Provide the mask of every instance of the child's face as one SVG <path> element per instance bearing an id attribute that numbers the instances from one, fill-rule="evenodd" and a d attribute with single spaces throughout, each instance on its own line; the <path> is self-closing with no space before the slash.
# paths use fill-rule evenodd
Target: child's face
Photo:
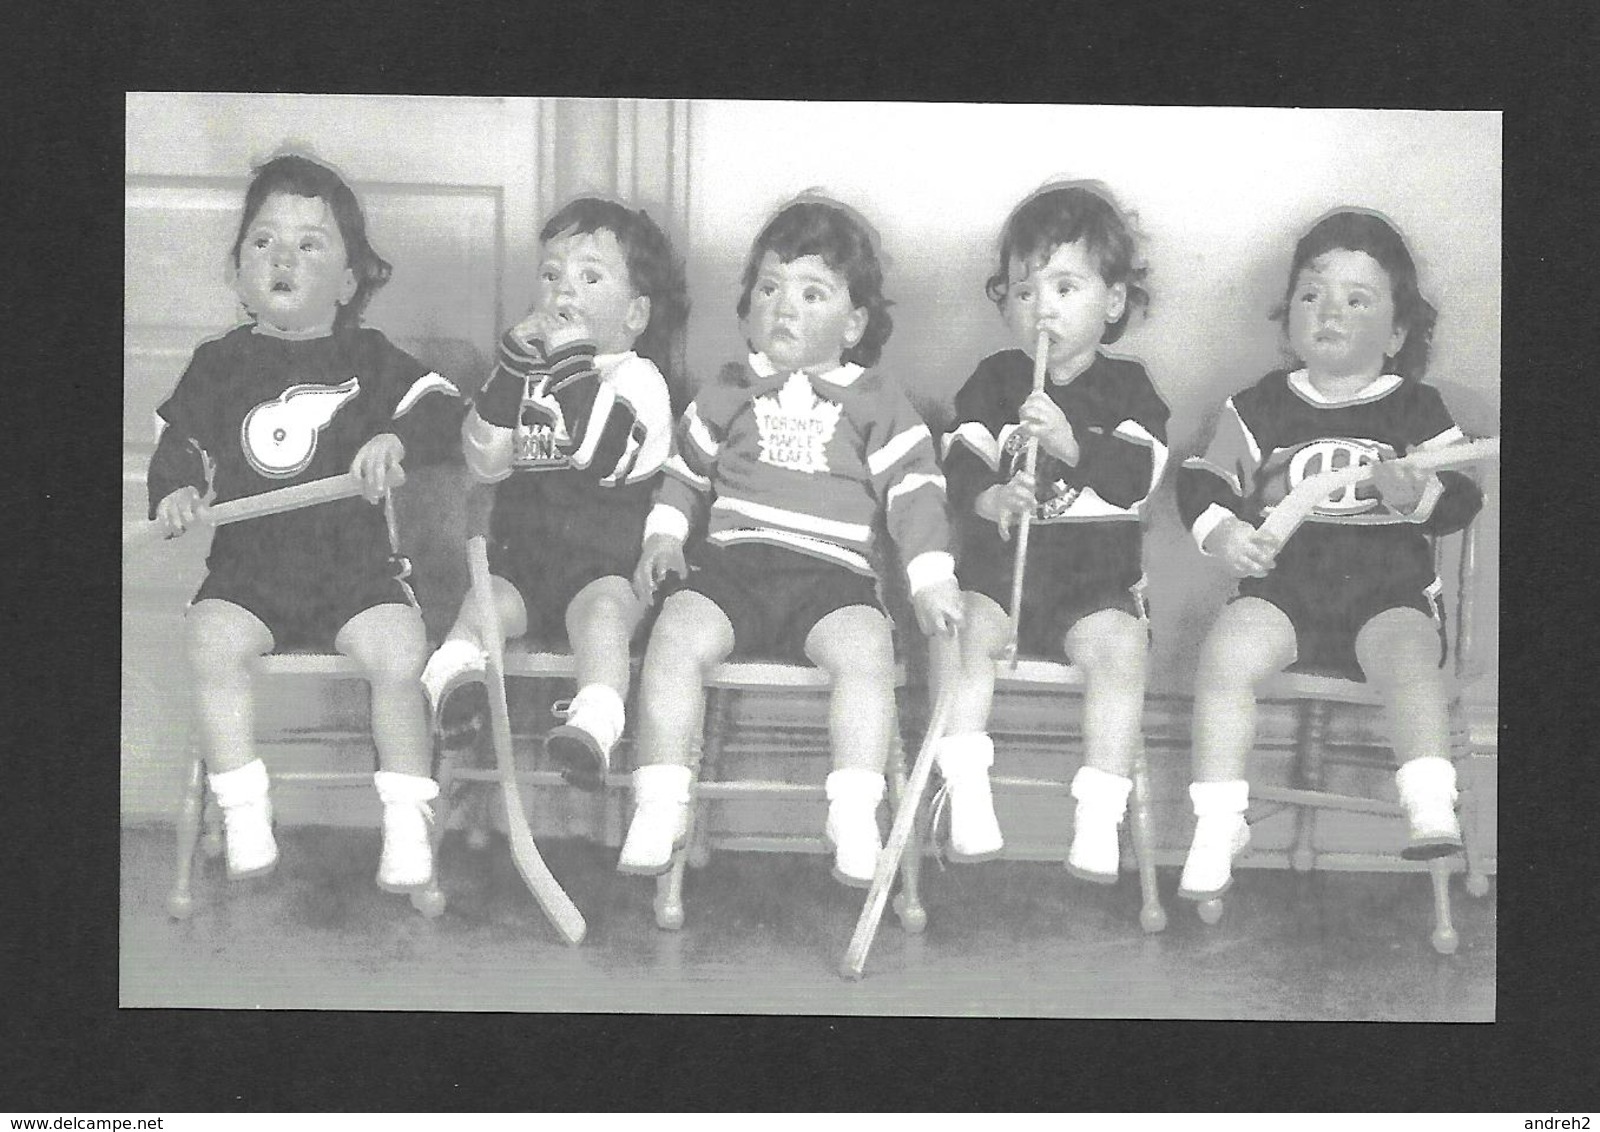
<path id="1" fill-rule="evenodd" d="M 1126 300 L 1126 284 L 1107 284 L 1094 258 L 1081 240 L 1057 246 L 1046 261 L 1035 266 L 1021 281 L 1010 285 L 1003 313 L 1016 342 L 1032 355 L 1040 328 L 1050 333 L 1050 360 L 1053 366 L 1064 366 L 1082 360 L 1098 346 L 1107 325 L 1122 316 Z"/>
<path id="2" fill-rule="evenodd" d="M 1386 357 L 1394 355 L 1405 341 L 1405 330 L 1396 325 L 1392 284 L 1386 271 L 1368 253 L 1346 249 L 1333 249 L 1308 263 L 1297 275 L 1288 306 L 1287 331 L 1290 347 L 1313 375 L 1379 377 Z"/>
<path id="3" fill-rule="evenodd" d="M 544 244 L 538 272 L 534 310 L 544 316 L 548 334 L 567 326 L 576 327 L 595 344 L 599 353 L 617 353 L 629 350 L 649 323 L 650 301 L 634 291 L 624 250 L 612 231 L 601 228 L 591 233 L 561 233 Z"/>
<path id="4" fill-rule="evenodd" d="M 278 330 L 296 333 L 331 332 L 339 307 L 355 296 L 358 281 L 349 265 L 344 238 L 326 200 L 285 193 L 269 194 L 246 229 L 232 281 L 238 297 L 257 322 Z"/>
<path id="5" fill-rule="evenodd" d="M 770 250 L 761 261 L 751 294 L 744 328 L 751 344 L 782 372 L 801 370 L 816 374 L 839 367 L 842 353 L 859 343 L 869 321 L 867 308 L 853 306 L 847 279 L 816 255 L 801 256 L 785 264 Z"/>

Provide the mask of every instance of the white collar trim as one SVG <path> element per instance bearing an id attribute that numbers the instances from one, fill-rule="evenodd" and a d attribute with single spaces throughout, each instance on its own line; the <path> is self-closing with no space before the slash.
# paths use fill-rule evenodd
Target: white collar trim
<path id="1" fill-rule="evenodd" d="M 1355 393 L 1341 398 L 1329 398 L 1320 393 L 1311 383 L 1306 370 L 1302 368 L 1291 373 L 1287 379 L 1290 388 L 1308 402 L 1321 405 L 1344 405 L 1373 400 L 1385 395 L 1402 384 L 1402 378 L 1391 373 L 1380 376 Z"/>
<path id="2" fill-rule="evenodd" d="M 865 372 L 864 367 L 856 363 L 846 363 L 828 372 L 816 375 L 819 379 L 838 386 L 847 387 L 851 385 Z M 753 352 L 749 357 L 749 364 L 753 372 L 764 378 L 776 375 L 778 371 L 763 352 Z"/>

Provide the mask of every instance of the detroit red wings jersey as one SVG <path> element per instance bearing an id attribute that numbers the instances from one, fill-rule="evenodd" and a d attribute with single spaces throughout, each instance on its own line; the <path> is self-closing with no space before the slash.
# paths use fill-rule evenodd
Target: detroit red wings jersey
<path id="1" fill-rule="evenodd" d="M 1186 460 L 1178 482 L 1179 514 L 1199 542 L 1229 513 L 1256 525 L 1307 476 L 1347 466 L 1394 459 L 1416 449 L 1448 445 L 1463 438 L 1435 388 L 1387 374 L 1355 397 L 1331 403 L 1316 392 L 1303 370 L 1275 372 L 1225 402 L 1214 437 L 1203 454 Z M 1388 507 L 1369 483 L 1348 488 L 1323 500 L 1281 554 L 1275 572 L 1300 562 L 1348 572 L 1361 568 L 1352 555 L 1420 571 L 1428 555 L 1424 533 L 1446 533 L 1466 525 L 1481 504 L 1481 496 L 1469 477 L 1441 472 L 1442 492 L 1430 492 L 1411 513 Z"/>
<path id="2" fill-rule="evenodd" d="M 259 334 L 247 325 L 199 346 L 172 395 L 156 411 L 162 431 L 149 476 L 151 511 L 170 492 L 187 483 L 204 491 L 207 471 L 218 503 L 347 472 L 356 453 L 372 437 L 391 431 L 405 444 L 407 466 L 440 461 L 454 454 L 462 405 L 455 385 L 391 344 L 379 330 L 355 327 L 312 340 L 288 340 Z M 268 561 L 320 553 L 312 543 L 366 553 L 373 532 L 382 537 L 382 552 L 387 555 L 387 533 L 381 511 L 360 500 L 346 500 L 218 528 L 212 543 L 211 559 L 241 554 Z"/>
<path id="3" fill-rule="evenodd" d="M 870 575 L 875 575 L 874 529 L 881 516 L 909 571 L 922 555 L 949 553 L 944 478 L 937 465 L 932 435 L 900 387 L 878 372 L 849 363 L 822 377 L 776 373 L 763 355 L 755 354 L 746 365 L 730 365 L 698 395 L 682 419 L 657 499 L 692 520 L 709 507 L 707 542 L 724 547 L 754 542 L 786 547 Z"/>

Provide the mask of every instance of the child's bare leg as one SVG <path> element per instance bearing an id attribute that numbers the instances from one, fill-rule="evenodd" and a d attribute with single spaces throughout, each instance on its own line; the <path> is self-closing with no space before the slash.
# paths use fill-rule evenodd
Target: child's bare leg
<path id="1" fill-rule="evenodd" d="M 1073 839 L 1067 862 L 1068 869 L 1081 878 L 1100 883 L 1115 883 L 1120 863 L 1118 828 L 1125 814 L 1131 786 L 1130 771 L 1139 745 L 1147 665 L 1147 632 L 1145 623 L 1124 611 L 1106 608 L 1081 618 L 1070 627 L 1065 638 L 1066 651 L 1085 676 L 1083 720 L 1085 758 L 1070 787 L 1076 802 Z"/>
<path id="2" fill-rule="evenodd" d="M 270 630 L 254 614 L 231 602 L 208 598 L 193 605 L 185 617 L 185 635 L 202 750 L 208 771 L 216 775 L 239 769 L 254 760 L 254 708 L 250 662 L 272 650 L 274 643 Z"/>
<path id="3" fill-rule="evenodd" d="M 619 872 L 656 876 L 670 867 L 673 850 L 686 835 L 694 747 L 703 725 L 704 683 L 708 671 L 732 652 L 735 643 L 732 624 L 719 606 L 695 591 L 680 591 L 667 598 L 650 636 L 640 680 L 638 744 L 638 767 L 633 773 L 635 811 L 618 861 Z"/>
<path id="4" fill-rule="evenodd" d="M 1454 807 L 1456 796 L 1455 770 L 1449 756 L 1448 692 L 1439 661 L 1439 639 L 1436 624 L 1425 614 L 1413 608 L 1393 608 L 1375 615 L 1358 633 L 1354 647 L 1363 672 L 1381 694 L 1397 760 L 1402 764 L 1396 778 L 1401 800 L 1409 815 L 1412 832 L 1404 855 L 1417 860 L 1458 851 L 1462 841 Z"/>
<path id="5" fill-rule="evenodd" d="M 1193 900 L 1209 900 L 1221 895 L 1232 885 L 1231 863 L 1249 842 L 1249 830 L 1243 816 L 1248 804 L 1248 784 L 1244 777 L 1247 758 L 1255 740 L 1257 712 L 1254 690 L 1261 681 L 1288 666 L 1297 654 L 1295 632 L 1286 614 L 1271 603 L 1247 596 L 1225 606 L 1202 647 L 1194 690 L 1194 782 L 1189 789 L 1197 820 L 1194 836 L 1180 881 L 1179 894 Z"/>
<path id="6" fill-rule="evenodd" d="M 610 755 L 625 726 L 624 706 L 630 677 L 630 643 L 647 607 L 636 597 L 628 580 L 616 575 L 590 581 L 570 602 L 565 617 L 568 638 L 575 657 L 578 688 L 565 721 L 548 736 L 547 749 L 569 782 L 581 788 L 597 790 L 603 786 Z"/>
<path id="7" fill-rule="evenodd" d="M 254 705 L 249 666 L 252 659 L 270 652 L 274 643 L 270 630 L 253 614 L 232 602 L 208 598 L 189 608 L 185 623 L 186 643 L 201 746 L 211 788 L 223 812 L 228 874 L 234 878 L 270 872 L 279 857 L 271 826 L 272 816 L 267 772 L 254 752 Z"/>
<path id="8" fill-rule="evenodd" d="M 428 824 L 432 814 L 427 805 L 439 794 L 431 774 L 432 749 L 420 674 L 428 654 L 423 621 L 414 606 L 388 602 L 361 611 L 341 628 L 335 640 L 336 648 L 361 666 L 371 686 L 370 713 L 380 769 L 373 779 L 383 807 L 383 849 L 376 883 L 390 891 L 411 891 L 427 885 L 434 875 Z"/>
<path id="9" fill-rule="evenodd" d="M 832 682 L 828 725 L 834 766 L 825 783 L 830 806 L 824 833 L 836 849 L 834 875 L 845 884 L 871 884 L 881 844 L 876 812 L 885 792 L 884 770 L 894 725 L 895 665 L 890 624 L 882 612 L 870 606 L 856 605 L 833 610 L 812 627 L 804 645 L 807 657 L 830 674 Z"/>
<path id="10" fill-rule="evenodd" d="M 963 593 L 965 617 L 959 633 L 960 663 L 956 686 L 951 690 L 951 712 L 948 732 L 937 744 L 935 759 L 946 789 L 950 811 L 950 853 L 953 859 L 971 861 L 995 856 L 1003 847 L 1003 838 L 994 813 L 989 774 L 995 751 L 987 726 L 992 707 L 994 684 L 994 663 L 1010 641 L 1010 623 L 1008 613 L 988 596 L 970 591 Z M 934 688 L 936 696 L 945 690 Z"/>

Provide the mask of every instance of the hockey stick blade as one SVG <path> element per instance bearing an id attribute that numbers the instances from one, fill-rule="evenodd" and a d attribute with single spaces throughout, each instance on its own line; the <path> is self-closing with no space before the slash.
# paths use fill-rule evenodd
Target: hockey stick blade
<path id="1" fill-rule="evenodd" d="M 487 655 L 488 687 L 493 743 L 506 812 L 508 837 L 515 866 L 551 923 L 570 944 L 579 944 L 587 933 L 584 917 L 554 877 L 537 849 L 522 805 L 514 760 L 505 682 L 504 649 L 498 632 L 484 537 L 478 535 L 469 540 L 468 551 L 471 586 Z"/>
<path id="2" fill-rule="evenodd" d="M 862 977 L 867 957 L 876 936 L 894 879 L 897 874 L 915 828 L 916 816 L 931 775 L 936 747 L 947 729 L 955 684 L 955 666 L 959 656 L 957 636 L 936 634 L 929 639 L 932 658 L 930 678 L 937 674 L 939 691 L 909 780 L 897 807 L 888 843 L 879 855 L 873 880 L 840 969 L 841 976 L 855 981 Z"/>

